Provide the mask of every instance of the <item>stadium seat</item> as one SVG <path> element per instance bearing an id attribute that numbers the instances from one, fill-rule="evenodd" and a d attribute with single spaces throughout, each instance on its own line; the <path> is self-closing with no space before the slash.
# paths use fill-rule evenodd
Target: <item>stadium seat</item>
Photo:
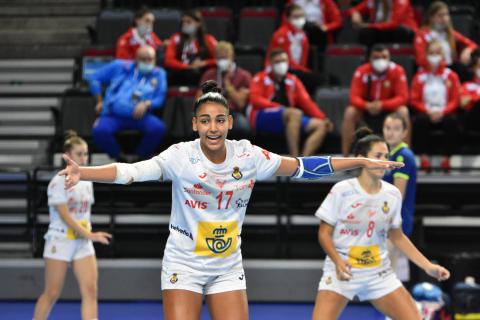
<path id="1" fill-rule="evenodd" d="M 232 13 L 229 8 L 221 7 L 207 7 L 199 9 L 204 20 L 208 33 L 212 34 L 217 40 L 230 41 L 232 37 Z"/>
<path id="2" fill-rule="evenodd" d="M 334 132 L 340 132 L 341 125 L 344 111 L 349 102 L 349 87 L 342 87 L 340 88 L 322 88 L 316 91 L 315 96 L 315 101 L 317 104 L 332 122 L 334 125 Z"/>
<path id="3" fill-rule="evenodd" d="M 350 44 L 358 42 L 358 30 L 353 28 L 350 18 L 344 17 L 343 21 L 343 25 L 341 29 L 338 32 L 336 38 L 336 42 L 340 44 Z"/>
<path id="4" fill-rule="evenodd" d="M 166 125 L 170 137 L 177 141 L 192 137 L 193 134 L 191 122 L 193 111 L 193 107 L 195 98 L 196 90 L 192 88 L 182 87 L 177 88 L 169 88 L 168 93 L 163 112 L 163 116 L 162 118 Z"/>
<path id="5" fill-rule="evenodd" d="M 95 99 L 91 95 L 88 90 L 84 90 L 75 88 L 66 90 L 61 100 L 61 122 L 59 135 L 62 135 L 66 130 L 71 129 L 76 131 L 78 135 L 88 139 L 91 137 L 92 127 L 96 117 L 95 110 Z"/>
<path id="6" fill-rule="evenodd" d="M 474 17 L 470 15 L 466 14 L 452 14 L 451 16 L 452 22 L 454 29 L 463 35 L 469 38 L 472 38 L 474 31 L 473 33 L 475 22 Z"/>
<path id="7" fill-rule="evenodd" d="M 236 50 L 236 55 L 235 60 L 237 65 L 247 70 L 252 73 L 252 75 L 262 70 L 264 66 L 264 58 L 262 54 L 254 52 L 244 52 L 240 50 Z"/>
<path id="8" fill-rule="evenodd" d="M 247 7 L 242 9 L 240 14 L 238 46 L 266 49 L 277 25 L 277 10 L 272 7 Z"/>
<path id="9" fill-rule="evenodd" d="M 399 44 L 384 44 L 389 49 L 391 56 L 391 60 L 396 63 L 402 66 L 405 70 L 409 84 L 412 79 L 415 71 L 415 63 L 413 47 L 411 45 Z"/>
<path id="10" fill-rule="evenodd" d="M 131 11 L 103 10 L 97 18 L 97 44 L 103 46 L 110 47 L 114 47 L 117 39 L 131 27 L 133 23 L 133 19 L 134 15 Z"/>
<path id="11" fill-rule="evenodd" d="M 356 68 L 364 62 L 366 51 L 366 47 L 355 45 L 330 45 L 326 51 L 324 70 L 329 79 L 329 84 L 337 86 L 349 86 L 351 79 Z"/>
<path id="12" fill-rule="evenodd" d="M 157 9 L 153 11 L 155 18 L 154 29 L 154 33 L 163 41 L 171 36 L 171 35 L 179 30 L 181 19 L 181 13 L 179 10 L 168 8 L 162 9 Z"/>

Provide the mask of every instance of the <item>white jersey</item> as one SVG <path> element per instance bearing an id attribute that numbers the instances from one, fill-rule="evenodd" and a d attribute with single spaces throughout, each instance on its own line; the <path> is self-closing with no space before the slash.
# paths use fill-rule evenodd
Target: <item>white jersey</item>
<path id="1" fill-rule="evenodd" d="M 70 189 L 66 190 L 64 186 L 65 178 L 64 176 L 55 175 L 50 182 L 47 189 L 50 221 L 48 234 L 54 233 L 58 235 L 61 234 L 70 239 L 75 239 L 76 237 L 73 231 L 62 219 L 58 211 L 56 206 L 60 204 L 66 204 L 70 215 L 83 226 L 86 228 L 90 228 L 91 216 L 91 206 L 94 202 L 93 190 L 93 186 L 92 182 L 85 181 L 81 181 L 76 185 Z"/>
<path id="2" fill-rule="evenodd" d="M 277 170 L 281 161 L 281 157 L 253 145 L 247 140 L 236 141 L 226 140 L 227 155 L 224 163 L 216 164 L 209 161 L 201 151 L 199 139 L 193 141 L 176 144 L 152 159 L 157 162 L 162 171 L 162 180 L 172 180 L 172 209 L 170 221 L 170 233 L 166 246 L 163 261 L 164 267 L 180 268 L 210 275 L 222 274 L 233 268 L 241 268 L 241 232 L 245 214 L 255 181 L 270 178 Z"/>
<path id="3" fill-rule="evenodd" d="M 387 240 L 389 229 L 402 227 L 401 208 L 402 199 L 400 191 L 394 186 L 382 180 L 381 190 L 374 195 L 366 193 L 359 183 L 357 177 L 336 183 L 317 211 L 316 216 L 334 227 L 332 238 L 336 250 L 342 258 L 347 259 L 352 266 L 352 275 L 385 270 L 390 267 L 390 262 L 388 257 Z M 336 267 L 327 255 L 324 266 L 324 271 L 334 272 Z"/>

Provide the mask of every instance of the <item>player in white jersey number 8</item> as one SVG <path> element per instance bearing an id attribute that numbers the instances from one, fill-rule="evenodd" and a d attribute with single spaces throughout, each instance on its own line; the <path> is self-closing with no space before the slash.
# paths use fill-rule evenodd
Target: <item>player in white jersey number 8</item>
<path id="1" fill-rule="evenodd" d="M 349 301 L 356 296 L 361 300 L 369 300 L 379 310 L 395 320 L 422 320 L 413 300 L 392 269 L 387 250 L 387 238 L 405 255 L 428 274 L 440 281 L 448 279 L 451 273 L 443 267 L 430 262 L 410 241 L 402 232 L 401 208 L 402 200 L 400 191 L 394 186 L 382 180 L 385 170 L 375 170 L 363 169 L 358 177 L 342 181 L 334 185 L 316 213 L 321 220 L 318 235 L 320 243 L 327 255 L 324 266 L 324 272 L 320 281 L 312 320 L 330 320 L 337 319 Z M 354 150 L 355 156 L 376 158 L 380 160 L 389 158 L 389 151 L 384 139 L 365 129 L 359 129 Z"/>
<path id="2" fill-rule="evenodd" d="M 172 213 L 170 223 L 170 232 L 165 251 L 162 266 L 162 284 L 163 304 L 165 319 L 199 320 L 201 309 L 204 294 L 212 319 L 248 319 L 248 304 L 240 250 L 240 234 L 246 208 L 255 181 L 275 176 L 290 176 L 302 179 L 313 179 L 332 174 L 337 171 L 361 167 L 386 169 L 401 167 L 401 163 L 375 159 L 357 158 L 306 157 L 302 158 L 282 157 L 252 145 L 247 140 L 235 141 L 226 139 L 228 130 L 232 128 L 233 119 L 229 112 L 227 101 L 214 81 L 208 81 L 201 86 L 203 94 L 195 103 L 192 122 L 193 130 L 199 134 L 199 139 L 174 145 L 152 159 L 132 164 L 117 163 L 96 167 L 80 167 L 66 155 L 67 167 L 58 174 L 64 175 L 67 189 L 82 180 L 109 183 L 127 183 L 156 180 L 172 180 Z"/>

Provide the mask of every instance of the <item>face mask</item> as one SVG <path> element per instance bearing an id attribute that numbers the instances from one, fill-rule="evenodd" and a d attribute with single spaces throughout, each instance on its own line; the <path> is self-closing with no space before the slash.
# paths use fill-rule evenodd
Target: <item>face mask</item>
<path id="1" fill-rule="evenodd" d="M 439 65 L 442 59 L 442 56 L 437 54 L 432 54 L 427 56 L 427 59 L 430 65 L 431 66 L 435 68 L 436 67 Z"/>
<path id="2" fill-rule="evenodd" d="M 185 24 L 183 25 L 182 26 L 182 33 L 189 35 L 192 35 L 196 33 L 197 29 L 197 27 L 193 24 Z"/>
<path id="3" fill-rule="evenodd" d="M 227 71 L 230 67 L 231 63 L 229 59 L 218 59 L 216 63 L 218 68 L 221 72 Z"/>
<path id="4" fill-rule="evenodd" d="M 432 29 L 436 30 L 437 31 L 444 31 L 446 28 L 446 26 L 440 23 L 435 23 L 433 24 L 432 25 Z"/>
<path id="5" fill-rule="evenodd" d="M 279 76 L 283 76 L 287 73 L 288 69 L 288 62 L 280 62 L 273 65 L 273 70 L 275 74 Z"/>
<path id="6" fill-rule="evenodd" d="M 153 64 L 146 63 L 142 62 L 138 62 L 138 69 L 140 73 L 145 74 L 149 73 L 154 69 L 155 65 Z"/>
<path id="7" fill-rule="evenodd" d="M 383 59 L 376 59 L 372 61 L 372 66 L 374 70 L 378 73 L 383 73 L 387 69 L 389 62 L 389 60 L 385 59 L 381 58 Z"/>
<path id="8" fill-rule="evenodd" d="M 290 22 L 295 28 L 300 30 L 303 29 L 304 26 L 306 22 L 306 18 L 305 17 L 301 17 L 301 18 L 292 19 Z"/>
<path id="9" fill-rule="evenodd" d="M 139 24 L 136 29 L 140 37 L 144 38 L 152 32 L 151 28 L 143 24 Z"/>

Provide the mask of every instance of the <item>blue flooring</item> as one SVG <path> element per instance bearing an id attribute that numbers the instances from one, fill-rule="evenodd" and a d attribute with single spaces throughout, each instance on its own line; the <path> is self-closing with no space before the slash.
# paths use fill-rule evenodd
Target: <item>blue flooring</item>
<path id="1" fill-rule="evenodd" d="M 162 312 L 162 304 L 159 302 L 105 302 L 101 301 L 99 305 L 99 320 L 106 320 L 112 319 L 117 320 L 159 320 L 163 319 Z M 313 304 L 273 304 L 249 303 L 250 320 L 310 320 L 313 308 Z M 22 302 L 8 301 L 0 301 L 0 319 L 5 320 L 32 319 L 35 301 Z M 349 305 L 344 311 L 340 319 L 343 320 L 384 320 L 385 318 L 371 306 L 367 305 Z M 80 302 L 74 302 L 60 301 L 55 305 L 49 320 L 80 320 Z M 206 320 L 210 319 L 207 312 L 205 306 L 200 320 Z"/>

